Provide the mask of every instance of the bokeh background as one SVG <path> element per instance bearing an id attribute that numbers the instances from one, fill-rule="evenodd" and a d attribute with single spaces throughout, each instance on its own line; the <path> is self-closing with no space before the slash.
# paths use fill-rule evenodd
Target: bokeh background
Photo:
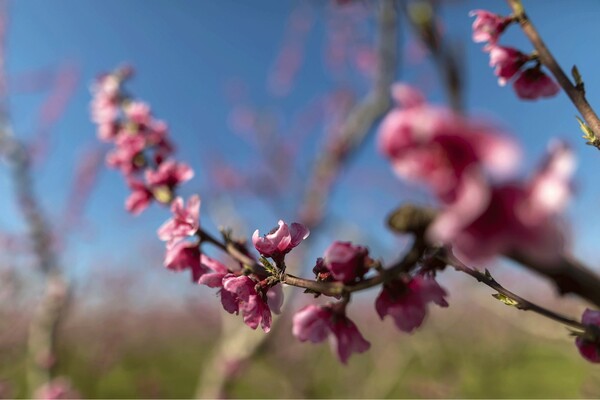
<path id="1" fill-rule="evenodd" d="M 89 115 L 90 85 L 97 76 L 127 62 L 137 71 L 127 90 L 151 105 L 155 116 L 168 122 L 179 159 L 192 165 L 197 175 L 180 189 L 183 197 L 198 192 L 202 198 L 201 224 L 216 233 L 219 226 L 231 227 L 241 237 L 270 229 L 280 219 L 295 221 L 315 157 L 336 134 L 352 106 L 362 98 L 372 83 L 377 1 L 277 0 L 237 1 L 107 0 L 21 0 L 3 4 L 4 45 L 2 59 L 5 68 L 10 119 L 16 136 L 27 143 L 33 155 L 34 187 L 54 231 L 59 261 L 74 293 L 59 331 L 58 371 L 85 397 L 193 397 L 212 368 L 219 338 L 242 320 L 223 312 L 213 291 L 190 283 L 187 274 L 175 274 L 162 267 L 163 246 L 154 233 L 170 213 L 159 205 L 134 218 L 122 206 L 129 191 L 118 173 L 103 166 L 104 146 L 98 142 Z M 300 296 L 286 307 L 286 316 L 252 357 L 230 372 L 222 390 L 229 397 L 427 397 L 599 397 L 600 371 L 580 358 L 565 328 L 503 305 L 469 279 L 447 271 L 439 279 L 450 291 L 450 308 L 433 311 L 423 328 L 412 336 L 398 332 L 390 321 L 379 321 L 373 310 L 374 290 L 355 298 L 350 313 L 373 346 L 368 353 L 353 356 L 347 367 L 339 364 L 326 345 L 299 344 L 291 335 L 289 318 L 293 311 L 311 299 Z M 499 1 L 443 1 L 437 7 L 439 27 L 458 56 L 464 76 L 463 96 L 468 114 L 496 121 L 515 137 L 523 147 L 521 176 L 526 176 L 540 160 L 551 137 L 566 139 L 577 153 L 576 193 L 567 214 L 573 253 L 595 269 L 599 264 L 598 247 L 600 186 L 597 182 L 598 151 L 584 143 L 575 118 L 576 111 L 564 94 L 538 102 L 520 102 L 510 87 L 499 87 L 480 44 L 472 43 L 470 9 L 483 8 L 507 15 L 509 6 Z M 386 215 L 402 202 L 433 204 L 425 190 L 399 181 L 376 149 L 376 127 L 340 175 L 327 207 L 327 218 L 305 246 L 301 267 L 306 275 L 333 238 L 366 244 L 374 256 L 391 262 L 407 244 L 384 228 Z M 14 199 L 8 165 L 0 167 L 0 298 L 0 396 L 26 396 L 25 355 L 28 322 L 44 285 L 24 239 L 26 229 Z M 591 105 L 600 104 L 599 56 L 593 46 L 600 33 L 600 3 L 596 1 L 525 1 L 528 13 L 554 54 L 567 70 L 576 63 L 583 76 Z M 443 84 L 426 48 L 419 42 L 405 16 L 400 16 L 398 79 L 419 86 L 433 103 L 446 103 Z M 549 284 L 501 260 L 490 266 L 499 282 L 525 296 L 578 318 L 586 305 L 574 299 L 558 299 Z M 532 47 L 517 27 L 510 27 L 501 42 L 528 52 Z"/>

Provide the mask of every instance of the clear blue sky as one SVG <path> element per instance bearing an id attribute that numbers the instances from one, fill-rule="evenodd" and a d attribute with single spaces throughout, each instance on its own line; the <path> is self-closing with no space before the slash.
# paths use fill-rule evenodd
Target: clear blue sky
<path id="1" fill-rule="evenodd" d="M 126 62 L 136 67 L 137 75 L 129 86 L 133 94 L 151 104 L 156 116 L 167 121 L 179 150 L 178 157 L 196 168 L 196 178 L 183 189 L 183 195 L 199 192 L 205 200 L 203 222 L 212 229 L 220 222 L 209 219 L 210 212 L 225 201 L 209 194 L 205 164 L 215 155 L 247 170 L 256 164 L 251 145 L 230 130 L 227 120 L 232 105 L 225 92 L 230 82 L 243 82 L 246 87 L 246 102 L 275 114 L 283 132 L 291 126 L 294 116 L 318 96 L 348 82 L 360 92 L 366 81 L 337 77 L 328 72 L 323 61 L 327 1 L 306 1 L 302 3 L 314 16 L 314 24 L 306 39 L 305 55 L 290 95 L 283 98 L 272 97 L 267 88 L 267 79 L 284 41 L 290 12 L 301 6 L 299 1 L 267 0 L 246 1 L 220 0 L 185 1 L 181 0 L 66 0 L 60 1 L 24 0 L 10 2 L 6 62 L 11 82 L 23 82 L 18 78 L 31 71 L 54 70 L 69 64 L 79 71 L 79 83 L 61 119 L 52 130 L 48 157 L 36 170 L 36 188 L 54 224 L 60 222 L 80 151 L 95 145 L 95 128 L 89 120 L 89 85 L 97 74 Z M 569 208 L 576 252 L 595 266 L 600 260 L 595 250 L 595 239 L 600 232 L 600 213 L 592 211 L 600 200 L 600 184 L 595 173 L 600 164 L 600 152 L 584 144 L 573 115 L 577 114 L 565 95 L 535 103 L 518 101 L 510 87 L 499 88 L 480 44 L 471 43 L 469 9 L 486 8 L 505 14 L 508 6 L 500 1 L 457 1 L 441 8 L 444 27 L 452 41 L 462 47 L 467 78 L 466 95 L 469 114 L 493 116 L 511 131 L 525 147 L 524 173 L 540 158 L 550 137 L 567 138 L 581 160 L 576 179 L 578 195 Z M 60 258 L 74 276 L 82 277 L 99 265 L 124 265 L 128 268 L 141 262 L 147 268 L 159 269 L 163 246 L 153 233 L 168 215 L 165 209 L 156 206 L 135 220 L 122 210 L 127 190 L 118 172 L 104 169 L 86 208 L 84 229 L 71 235 Z M 341 240 L 359 237 L 381 257 L 393 259 L 395 239 L 383 230 L 383 218 L 390 209 L 405 199 L 424 200 L 424 195 L 399 182 L 378 154 L 372 138 L 355 158 L 341 180 L 330 207 L 344 224 L 336 233 Z M 600 35 L 600 1 L 525 1 L 529 14 L 557 58 L 566 69 L 577 63 L 585 81 L 590 102 L 600 108 L 600 75 L 596 72 L 600 57 L 593 44 Z M 403 58 L 398 78 L 425 87 L 433 102 L 445 101 L 434 69 L 427 60 L 416 63 L 409 59 L 410 30 L 403 26 Z M 256 228 L 266 231 L 280 218 L 291 220 L 294 214 L 286 202 L 295 196 L 291 193 L 281 201 L 282 213 L 274 213 L 247 195 L 231 199 L 247 224 L 246 235 Z M 47 91 L 35 94 L 14 92 L 10 98 L 12 118 L 19 137 L 31 137 L 35 130 L 37 113 Z M 19 230 L 6 171 L 1 172 L 0 225 L 1 231 Z M 296 164 L 302 177 L 306 172 L 307 159 L 318 144 L 321 127 L 309 131 L 308 146 Z M 517 27 L 511 27 L 501 42 L 528 51 L 532 48 Z M 329 239 L 322 237 L 315 244 L 315 254 L 323 251 Z M 367 173 L 376 173 L 372 182 L 356 183 Z"/>

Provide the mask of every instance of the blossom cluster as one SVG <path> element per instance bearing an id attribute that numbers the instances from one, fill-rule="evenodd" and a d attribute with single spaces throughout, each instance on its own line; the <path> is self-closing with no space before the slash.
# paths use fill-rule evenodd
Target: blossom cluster
<path id="1" fill-rule="evenodd" d="M 388 158 L 395 173 L 403 179 L 424 184 L 440 202 L 441 209 L 426 232 L 428 240 L 451 248 L 458 257 L 469 263 L 479 263 L 501 254 L 522 254 L 532 260 L 550 264 L 557 261 L 564 252 L 565 242 L 563 235 L 561 215 L 573 192 L 572 177 L 576 162 L 573 151 L 564 142 L 551 142 L 546 158 L 527 180 L 507 179 L 506 173 L 514 169 L 518 160 L 518 148 L 508 137 L 493 126 L 472 121 L 447 109 L 427 104 L 423 96 L 418 90 L 404 84 L 396 84 L 392 92 L 397 105 L 382 121 L 378 137 L 380 151 Z M 386 283 L 377 300 L 376 307 L 380 316 L 391 315 L 400 329 L 410 331 L 420 324 L 423 311 L 419 306 L 429 301 L 445 307 L 444 292 L 435 282 L 420 277 L 399 285 L 410 289 L 410 294 L 403 299 L 408 306 L 397 306 L 390 310 L 388 303 L 394 292 L 398 293 L 397 282 Z M 575 342 L 582 356 L 590 362 L 600 363 L 600 311 L 586 310 L 581 318 L 585 332 L 575 333 Z"/>
<path id="2" fill-rule="evenodd" d="M 395 84 L 391 90 L 396 105 L 382 121 L 378 138 L 380 151 L 390 160 L 393 170 L 402 178 L 426 185 L 441 204 L 441 210 L 426 232 L 428 242 L 451 247 L 457 256 L 468 262 L 478 262 L 499 254 L 521 252 L 543 261 L 555 259 L 562 251 L 564 239 L 559 228 L 559 216 L 569 200 L 572 190 L 571 178 L 575 163 L 571 150 L 563 143 L 553 143 L 546 159 L 528 180 L 506 180 L 516 168 L 520 149 L 501 129 L 486 122 L 469 119 L 446 108 L 429 105 L 419 90 L 404 84 Z M 260 326 L 266 333 L 271 329 L 272 313 L 280 313 L 283 302 L 282 282 L 286 279 L 285 256 L 309 236 L 309 230 L 300 223 L 288 224 L 281 220 L 275 228 L 261 236 L 257 229 L 252 236 L 252 243 L 261 257 L 257 259 L 244 243 L 224 235 L 225 244 L 219 244 L 202 230 L 200 224 L 200 196 L 194 195 L 185 200 L 175 194 L 178 185 L 192 178 L 193 172 L 188 165 L 172 160 L 173 147 L 168 138 L 166 124 L 153 118 L 149 106 L 124 95 L 121 84 L 131 73 L 128 69 L 101 76 L 94 87 L 92 118 L 97 123 L 99 138 L 116 146 L 107 156 L 107 164 L 122 171 L 132 191 L 125 205 L 134 214 L 141 213 L 153 200 L 170 205 L 172 215 L 157 231 L 158 237 L 166 243 L 164 266 L 173 271 L 190 270 L 193 282 L 216 289 L 224 311 L 242 316 L 244 323 L 254 330 Z M 412 270 L 389 276 L 382 271 L 379 262 L 371 258 L 367 247 L 335 240 L 317 260 L 313 270 L 316 282 L 332 283 L 341 290 L 336 301 L 321 305 L 313 304 L 301 308 L 293 317 L 293 334 L 298 340 L 316 343 L 329 339 L 341 362 L 347 363 L 352 353 L 361 353 L 369 349 L 370 345 L 346 312 L 353 286 L 362 284 L 380 274 L 381 288 L 373 307 L 381 319 L 390 316 L 399 330 L 410 333 L 422 325 L 430 303 L 447 308 L 446 291 L 435 281 L 435 271 L 421 262 Z M 575 340 L 580 351 L 589 360 L 600 361 L 598 349 L 599 337 L 592 327 Z M 243 257 L 234 257 L 234 266 L 230 266 L 201 252 L 203 241 L 213 242 L 227 252 L 230 246 Z M 584 316 L 584 324 L 595 326 L 598 320 L 592 311 Z M 488 40 L 495 43 L 493 34 Z"/>
<path id="3" fill-rule="evenodd" d="M 485 10 L 474 10 L 469 14 L 476 17 L 473 23 L 473 41 L 478 42 L 488 42 L 483 51 L 488 52 L 490 57 L 490 66 L 495 68 L 495 73 L 501 86 L 513 79 L 513 88 L 520 99 L 532 100 L 545 97 L 552 97 L 558 93 L 559 87 L 541 68 L 541 64 L 535 55 L 527 55 L 514 48 L 497 45 L 500 36 L 510 24 L 516 20 L 514 17 L 504 17 Z M 531 61 L 535 62 L 534 66 L 526 68 L 526 64 Z"/>
<path id="4" fill-rule="evenodd" d="M 389 160 L 395 173 L 401 178 L 423 184 L 428 187 L 442 205 L 441 211 L 428 229 L 427 236 L 431 242 L 449 245 L 465 260 L 473 262 L 485 261 L 498 254 L 521 252 L 541 260 L 555 259 L 563 250 L 564 242 L 559 225 L 559 217 L 572 193 L 571 177 L 575 166 L 575 158 L 570 148 L 562 142 L 551 143 L 547 157 L 528 180 L 508 180 L 519 159 L 519 148 L 509 137 L 494 126 L 458 115 L 451 110 L 426 103 L 422 94 L 415 89 L 398 83 L 393 92 L 397 105 L 382 121 L 378 138 L 380 150 Z"/>
<path id="5" fill-rule="evenodd" d="M 433 277 L 418 273 L 413 276 L 405 276 L 385 281 L 375 303 L 375 309 L 382 320 L 387 315 L 392 317 L 396 325 L 400 330 L 410 333 L 422 324 L 426 315 L 428 303 L 432 302 L 443 307 L 448 305 L 445 299 L 446 294 Z M 370 343 L 364 339 L 355 324 L 346 314 L 347 301 L 343 300 L 337 303 L 329 303 L 323 306 L 309 305 L 298 311 L 293 320 L 293 333 L 300 341 L 321 342 L 328 337 L 336 351 L 341 362 L 346 363 L 353 352 L 362 353 L 370 348 Z M 343 283 L 350 286 L 361 282 L 374 264 L 367 248 L 347 242 L 334 241 L 326 250 L 323 258 L 319 258 L 313 270 L 318 281 Z"/>
<path id="6" fill-rule="evenodd" d="M 97 133 L 100 140 L 114 144 L 114 148 L 107 154 L 106 162 L 109 167 L 117 169 L 122 173 L 132 191 L 125 204 L 127 210 L 136 215 L 140 213 L 150 205 L 153 200 L 166 204 L 171 204 L 177 186 L 193 177 L 194 172 L 188 165 L 169 158 L 174 150 L 168 134 L 168 125 L 164 122 L 153 118 L 150 106 L 143 102 L 129 98 L 122 89 L 123 82 L 133 74 L 132 68 L 123 68 L 112 73 L 100 76 L 92 87 L 93 97 L 91 108 L 92 119 L 99 127 Z"/>

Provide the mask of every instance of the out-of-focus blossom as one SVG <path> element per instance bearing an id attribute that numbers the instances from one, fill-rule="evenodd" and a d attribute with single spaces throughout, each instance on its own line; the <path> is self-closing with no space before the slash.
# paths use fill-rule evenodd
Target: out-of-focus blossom
<path id="1" fill-rule="evenodd" d="M 198 243 L 186 241 L 181 241 L 169 248 L 167 248 L 164 262 L 164 266 L 173 271 L 181 271 L 186 269 L 190 269 L 192 274 L 192 281 L 197 282 L 204 273 L 209 272 L 208 268 L 205 265 L 201 264 L 201 257 Z"/>
<path id="2" fill-rule="evenodd" d="M 143 156 L 143 152 L 145 148 L 145 140 L 141 135 L 133 134 L 125 134 L 121 133 L 117 137 L 115 141 L 116 148 L 107 154 L 106 162 L 108 166 L 119 169 L 127 178 L 129 176 L 134 172 L 139 170 L 146 165 Z"/>
<path id="3" fill-rule="evenodd" d="M 92 120 L 96 123 L 100 125 L 112 123 L 116 120 L 119 114 L 118 101 L 118 93 L 106 92 L 100 91 L 95 94 L 91 104 L 91 108 Z"/>
<path id="4" fill-rule="evenodd" d="M 334 309 L 332 306 L 324 306 L 308 305 L 297 312 L 293 318 L 293 335 L 302 342 L 307 341 L 314 343 L 318 343 L 324 341 L 328 336 L 341 362 L 345 364 L 353 352 L 360 353 L 367 351 L 370 347 L 370 343 L 365 340 L 354 323 L 348 318 L 343 310 Z"/>
<path id="5" fill-rule="evenodd" d="M 500 34 L 504 31 L 512 19 L 495 14 L 485 10 L 474 10 L 469 13 L 471 17 L 475 16 L 476 17 L 472 25 L 473 33 L 472 37 L 474 42 L 488 42 L 491 44 L 495 44 L 499 38 Z"/>
<path id="6" fill-rule="evenodd" d="M 426 104 L 426 100 L 422 92 L 416 88 L 410 85 L 400 82 L 393 84 L 391 88 L 391 93 L 392 97 L 397 104 L 402 108 L 407 109 L 422 106 Z"/>
<path id="7" fill-rule="evenodd" d="M 600 363 L 600 311 L 595 311 L 587 308 L 582 315 L 582 324 L 588 326 L 588 330 L 582 336 L 578 336 L 575 341 L 577 347 L 581 355 L 587 360 L 594 363 Z"/>
<path id="8" fill-rule="evenodd" d="M 534 67 L 524 70 L 513 84 L 515 91 L 519 98 L 527 100 L 535 100 L 539 98 L 543 98 L 555 96 L 560 90 L 560 89 L 556 82 L 546 74 L 538 67 Z"/>
<path id="9" fill-rule="evenodd" d="M 134 101 L 129 103 L 124 107 L 124 111 L 127 118 L 131 121 L 137 124 L 142 125 L 146 125 L 150 122 L 151 116 L 151 111 L 149 105 L 143 102 L 139 101 Z"/>
<path id="10" fill-rule="evenodd" d="M 345 283 L 349 283 L 361 278 L 367 271 L 367 265 L 370 260 L 368 256 L 369 253 L 366 247 L 352 245 L 352 242 L 345 242 L 335 241 L 326 249 L 323 260 L 323 266 L 330 271 L 334 280 L 341 281 Z"/>
<path id="11" fill-rule="evenodd" d="M 93 98 L 90 107 L 92 120 L 98 125 L 98 137 L 104 141 L 110 141 L 114 140 L 118 132 L 118 126 L 117 122 L 119 115 L 119 89 L 120 83 L 118 79 L 112 75 L 105 75 L 97 80 L 92 88 Z"/>
<path id="12" fill-rule="evenodd" d="M 45 384 L 36 390 L 34 397 L 35 399 L 44 400 L 72 399 L 76 399 L 80 398 L 79 393 L 73 389 L 70 383 L 67 379 L 63 378 L 56 378 L 51 381 Z"/>
<path id="13" fill-rule="evenodd" d="M 118 123 L 114 122 L 116 123 L 112 123 L 102 124 L 98 125 L 97 135 L 100 140 L 107 142 L 113 141 L 117 137 L 120 128 Z"/>
<path id="14" fill-rule="evenodd" d="M 375 74 L 378 64 L 378 60 L 376 52 L 374 48 L 365 45 L 359 48 L 356 52 L 354 56 L 355 63 L 358 70 L 366 76 L 371 78 Z"/>
<path id="15" fill-rule="evenodd" d="M 171 194 L 174 188 L 180 184 L 189 180 L 194 176 L 194 172 L 187 164 L 175 162 L 174 160 L 168 160 L 159 165 L 159 167 L 155 170 L 147 169 L 145 173 L 146 181 L 152 188 L 158 188 L 167 189 L 170 194 Z M 156 197 L 159 201 L 162 199 Z M 167 202 L 171 199 L 169 198 L 165 202 Z"/>
<path id="16" fill-rule="evenodd" d="M 167 157 L 173 153 L 174 147 L 168 136 L 168 125 L 163 121 L 152 119 L 146 127 L 144 131 L 147 146 L 153 147 L 154 153 L 154 160 L 156 164 L 161 164 Z"/>
<path id="17" fill-rule="evenodd" d="M 138 179 L 132 178 L 128 180 L 128 186 L 132 191 L 126 200 L 125 205 L 126 210 L 130 212 L 135 215 L 139 214 L 144 210 L 151 204 L 153 197 L 152 193 L 144 183 Z"/>
<path id="18" fill-rule="evenodd" d="M 270 309 L 273 313 L 277 314 L 281 314 L 281 308 L 283 305 L 284 299 L 284 295 L 282 285 L 277 285 L 270 288 L 267 292 L 267 302 Z"/>
<path id="19" fill-rule="evenodd" d="M 224 309 L 230 313 L 242 313 L 245 324 L 254 330 L 260 325 L 265 332 L 269 332 L 272 320 L 271 311 L 267 302 L 261 294 L 256 291 L 256 283 L 246 275 L 236 276 L 232 274 L 228 274 L 223 279 L 223 287 L 221 290 L 221 298 Z"/>
<path id="20" fill-rule="evenodd" d="M 462 257 L 473 262 L 482 262 L 499 253 L 522 252 L 536 259 L 550 262 L 560 255 L 565 245 L 558 219 L 572 191 L 570 182 L 575 162 L 572 151 L 563 143 L 556 143 L 551 146 L 546 161 L 528 182 L 514 182 L 480 189 L 477 184 L 470 191 L 474 194 L 488 191 L 489 195 L 481 208 L 474 209 L 468 192 L 444 209 L 433 222 L 428 232 L 430 239 L 452 245 L 454 251 Z"/>
<path id="21" fill-rule="evenodd" d="M 497 175 L 504 175 L 513 170 L 519 157 L 519 150 L 515 143 L 493 126 L 485 123 L 474 122 L 458 115 L 448 109 L 432 106 L 422 102 L 422 98 L 415 89 L 398 86 L 395 96 L 400 104 L 410 106 L 406 108 L 395 108 L 389 112 L 382 122 L 379 130 L 378 145 L 381 152 L 389 159 L 396 174 L 402 178 L 414 182 L 427 184 L 442 202 L 453 202 L 462 189 L 466 179 L 480 179 L 484 171 Z"/>
<path id="22" fill-rule="evenodd" d="M 301 241 L 308 237 L 310 232 L 305 226 L 299 223 L 293 223 L 289 227 L 284 221 L 280 220 L 277 227 L 273 228 L 269 233 L 261 237 L 258 229 L 253 233 L 252 240 L 255 247 L 263 256 L 275 259 L 279 259 L 289 252 L 295 247 L 299 245 Z"/>
<path id="23" fill-rule="evenodd" d="M 13 388 L 11 384 L 7 381 L 5 380 L 0 380 L 0 399 L 8 399 L 15 398 L 14 394 L 13 393 Z"/>
<path id="24" fill-rule="evenodd" d="M 495 68 L 494 72 L 498 79 L 499 84 L 503 86 L 520 71 L 523 66 L 529 59 L 527 55 L 514 48 L 498 46 L 490 46 L 488 49 L 490 57 L 490 66 Z"/>
<path id="25" fill-rule="evenodd" d="M 426 315 L 428 302 L 432 302 L 442 307 L 449 306 L 444 297 L 448 294 L 433 278 L 427 278 L 420 276 L 416 276 L 407 283 L 402 280 L 397 280 L 389 282 L 383 285 L 383 289 L 377 298 L 375 304 L 375 308 L 381 319 L 388 315 L 392 317 L 397 327 L 401 330 L 409 333 L 420 327 Z"/>
<path id="26" fill-rule="evenodd" d="M 557 141 L 551 143 L 549 153 L 541 167 L 534 176 L 532 180 L 530 197 L 532 212 L 537 210 L 547 213 L 560 213 L 566 206 L 572 194 L 572 187 L 571 180 L 576 167 L 576 158 L 571 148 L 562 142 Z"/>
<path id="27" fill-rule="evenodd" d="M 173 216 L 162 225 L 158 230 L 158 237 L 162 240 L 167 242 L 167 247 L 172 247 L 178 240 L 194 235 L 199 228 L 199 221 L 200 197 L 197 195 L 193 195 L 188 200 L 185 206 L 182 198 L 178 197 L 171 203 L 171 209 Z"/>

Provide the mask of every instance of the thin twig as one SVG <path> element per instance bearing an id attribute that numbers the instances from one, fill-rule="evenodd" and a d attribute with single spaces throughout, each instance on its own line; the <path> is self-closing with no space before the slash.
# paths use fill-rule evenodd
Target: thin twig
<path id="1" fill-rule="evenodd" d="M 512 10 L 523 31 L 533 45 L 537 52 L 540 62 L 548 68 L 570 99 L 580 113 L 590 129 L 594 132 L 595 138 L 599 139 L 591 144 L 600 149 L 600 120 L 586 98 L 583 85 L 574 85 L 556 60 L 542 39 L 540 35 L 526 14 L 521 0 L 507 0 L 508 4 Z"/>
<path id="2" fill-rule="evenodd" d="M 359 104 L 351 110 L 343 126 L 339 137 L 336 142 L 320 155 L 317 159 L 299 211 L 300 221 L 314 233 L 324 219 L 324 211 L 338 176 L 343 167 L 364 142 L 374 124 L 390 107 L 390 87 L 395 79 L 398 61 L 398 18 L 395 0 L 382 0 L 380 4 L 378 18 L 377 68 L 372 89 Z M 226 386 L 232 378 L 223 368 L 219 368 L 224 356 L 229 360 L 239 363 L 252 357 L 269 336 L 261 335 L 251 335 L 245 330 L 232 333 L 230 338 L 223 337 L 213 363 L 217 367 L 203 376 L 196 391 L 197 397 L 213 397 L 222 395 Z M 345 289 L 339 285 L 302 279 L 289 274 L 282 277 L 285 283 L 306 288 L 334 296 L 341 294 Z M 232 351 L 232 347 L 239 348 L 240 337 L 244 338 L 244 347 L 236 353 Z M 238 261 L 245 265 L 252 265 L 246 257 L 239 257 Z M 220 248 L 231 254 L 225 246 Z M 254 268 L 263 268 L 255 263 Z M 286 296 L 286 302 L 292 297 Z M 218 246 L 215 242 L 207 240 Z"/>
<path id="3" fill-rule="evenodd" d="M 363 290 L 376 286 L 403 273 L 407 273 L 419 260 L 426 248 L 422 240 L 416 239 L 413 244 L 411 249 L 398 261 L 392 265 L 379 271 L 377 276 L 355 283 L 349 284 L 345 284 L 341 282 L 325 282 L 306 279 L 289 274 L 282 274 L 279 278 L 281 282 L 293 286 L 314 291 L 329 296 L 338 296 Z M 264 272 L 264 267 L 251 258 L 237 249 L 233 246 L 220 241 L 201 229 L 199 234 L 203 241 L 211 244 L 217 247 L 242 264 L 256 272 Z"/>
<path id="4" fill-rule="evenodd" d="M 449 252 L 438 258 L 450 265 L 456 270 L 468 274 L 477 280 L 493 289 L 506 298 L 510 300 L 507 304 L 512 305 L 521 310 L 526 311 L 531 311 L 550 319 L 568 326 L 585 331 L 585 326 L 579 322 L 536 304 L 525 299 L 505 288 L 494 279 L 488 272 L 484 273 L 467 266 Z"/>
<path id="5" fill-rule="evenodd" d="M 460 113 L 463 111 L 463 79 L 460 68 L 460 54 L 456 54 L 456 49 L 450 46 L 447 40 L 445 40 L 439 29 L 436 19 L 436 11 L 433 2 L 429 1 L 421 1 L 417 2 L 402 2 L 404 11 L 411 24 L 413 29 L 430 52 L 433 58 L 434 63 L 440 74 L 451 107 L 455 112 Z"/>
<path id="6" fill-rule="evenodd" d="M 8 161 L 12 168 L 12 179 L 14 186 L 16 201 L 27 226 L 39 270 L 45 275 L 46 283 L 45 292 L 33 316 L 29 326 L 27 375 L 29 395 L 32 396 L 33 391 L 50 380 L 56 365 L 56 331 L 67 301 L 69 289 L 63 277 L 52 248 L 53 234 L 47 223 L 33 187 L 33 180 L 31 174 L 30 153 L 25 144 L 14 138 L 9 117 L 5 66 L 0 60 L 0 155 Z M 5 2 L 1 2 L 0 54 L 6 55 L 5 41 L 7 12 Z"/>
<path id="7" fill-rule="evenodd" d="M 552 262 L 541 263 L 534 258 L 522 252 L 510 252 L 503 255 L 521 264 L 526 268 L 539 274 L 552 281 L 562 295 L 572 293 L 600 307 L 600 277 L 589 267 L 569 256 L 564 255 Z M 429 208 L 406 204 L 394 212 L 389 218 L 388 222 L 392 229 L 402 233 L 414 233 L 418 235 L 426 230 L 436 216 L 436 212 Z"/>

